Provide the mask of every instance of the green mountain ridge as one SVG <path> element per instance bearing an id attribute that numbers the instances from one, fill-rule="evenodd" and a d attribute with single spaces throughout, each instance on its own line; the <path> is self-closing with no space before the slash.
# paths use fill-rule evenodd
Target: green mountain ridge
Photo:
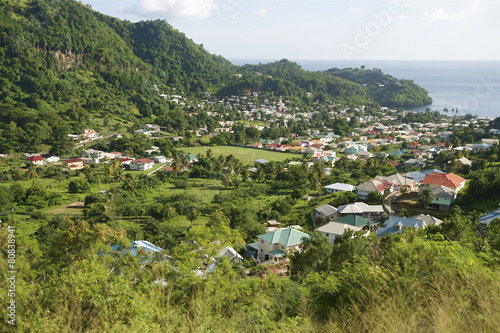
<path id="1" fill-rule="evenodd" d="M 42 143 L 63 150 L 71 145 L 66 134 L 77 132 L 90 125 L 90 119 L 114 118 L 118 121 L 140 122 L 151 114 L 159 117 L 168 115 L 171 111 L 167 102 L 161 101 L 152 85 L 157 85 L 160 92 L 181 94 L 199 100 L 205 90 L 219 97 L 254 92 L 263 92 L 273 96 L 301 100 L 302 105 L 307 105 L 316 100 L 358 105 L 383 104 L 398 106 L 412 106 L 425 104 L 430 101 L 425 90 L 413 84 L 398 90 L 375 90 L 361 86 L 358 79 L 334 72 L 310 72 L 303 70 L 300 66 L 285 59 L 271 64 L 235 66 L 221 56 L 211 54 L 165 22 L 160 20 L 133 23 L 101 14 L 78 2 L 71 0 L 0 0 L 0 152 L 6 152 L 16 149 L 22 151 L 36 151 Z M 397 85 L 401 81 L 381 73 L 384 79 Z M 242 74 L 241 78 L 234 77 L 236 73 Z"/>

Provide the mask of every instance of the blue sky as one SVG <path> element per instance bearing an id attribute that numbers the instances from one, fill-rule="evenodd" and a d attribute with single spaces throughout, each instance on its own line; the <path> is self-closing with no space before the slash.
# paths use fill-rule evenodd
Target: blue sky
<path id="1" fill-rule="evenodd" d="M 231 59 L 257 59 L 276 60 L 284 58 L 295 60 L 302 59 L 343 60 L 500 60 L 500 0 L 495 0 L 82 0 L 83 4 L 91 4 L 93 9 L 105 14 L 134 22 L 151 19 L 164 19 L 195 42 L 203 45 L 210 52 Z"/>

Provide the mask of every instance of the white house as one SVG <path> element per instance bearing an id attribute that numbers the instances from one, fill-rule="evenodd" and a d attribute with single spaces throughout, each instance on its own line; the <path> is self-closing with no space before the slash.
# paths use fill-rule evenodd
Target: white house
<path id="1" fill-rule="evenodd" d="M 130 169 L 133 170 L 137 170 L 142 171 L 152 169 L 154 164 L 154 161 L 149 159 L 143 158 L 139 159 L 137 159 L 131 162 L 130 165 Z"/>
<path id="2" fill-rule="evenodd" d="M 351 230 L 355 232 L 362 230 L 364 230 L 362 228 L 342 223 L 332 221 L 322 226 L 315 229 L 315 230 L 324 234 L 329 240 L 331 244 L 334 244 L 336 236 L 340 236 L 343 235 L 346 230 Z"/>
<path id="3" fill-rule="evenodd" d="M 27 157 L 25 160 L 25 163 L 28 164 L 40 165 L 44 165 L 44 160 L 42 156 L 38 155 L 34 155 L 34 156 Z"/>
<path id="4" fill-rule="evenodd" d="M 349 184 L 339 183 L 335 183 L 322 187 L 325 189 L 326 193 L 333 193 L 346 191 L 351 192 L 355 190 L 357 188 L 354 186 Z"/>

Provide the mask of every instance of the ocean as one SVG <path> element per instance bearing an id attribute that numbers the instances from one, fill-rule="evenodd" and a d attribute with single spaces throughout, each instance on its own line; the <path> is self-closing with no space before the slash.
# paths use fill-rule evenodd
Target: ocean
<path id="1" fill-rule="evenodd" d="M 301 65 L 303 69 L 313 71 L 326 70 L 332 68 L 360 67 L 364 64 L 366 68 L 380 68 L 383 72 L 400 79 L 410 79 L 428 91 L 433 100 L 433 104 L 407 109 L 414 111 L 423 111 L 429 108 L 433 111 L 439 111 L 445 114 L 442 109 L 449 108 L 448 114 L 452 114 L 451 109 L 458 109 L 458 113 L 454 112 L 453 114 L 464 115 L 468 113 L 482 117 L 500 117 L 500 61 L 410 61 L 368 60 L 356 61 L 334 60 L 291 60 Z M 228 59 L 235 65 L 267 63 L 275 60 Z"/>

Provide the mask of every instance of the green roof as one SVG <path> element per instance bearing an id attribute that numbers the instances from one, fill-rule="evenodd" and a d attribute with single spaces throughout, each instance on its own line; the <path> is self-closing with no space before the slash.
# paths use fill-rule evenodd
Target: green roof
<path id="1" fill-rule="evenodd" d="M 354 214 L 350 214 L 334 220 L 334 222 L 342 223 L 357 227 L 361 227 L 367 225 L 375 224 L 375 222 L 367 218 L 362 217 Z"/>
<path id="2" fill-rule="evenodd" d="M 261 239 L 270 243 L 279 243 L 285 246 L 292 246 L 297 245 L 302 243 L 302 238 L 306 238 L 308 239 L 311 237 L 305 233 L 291 228 L 280 230 L 256 236 Z"/>
<path id="3" fill-rule="evenodd" d="M 269 254 L 273 255 L 275 257 L 280 257 L 286 255 L 286 253 L 284 251 L 280 250 L 273 250 L 275 251 L 270 251 Z"/>

